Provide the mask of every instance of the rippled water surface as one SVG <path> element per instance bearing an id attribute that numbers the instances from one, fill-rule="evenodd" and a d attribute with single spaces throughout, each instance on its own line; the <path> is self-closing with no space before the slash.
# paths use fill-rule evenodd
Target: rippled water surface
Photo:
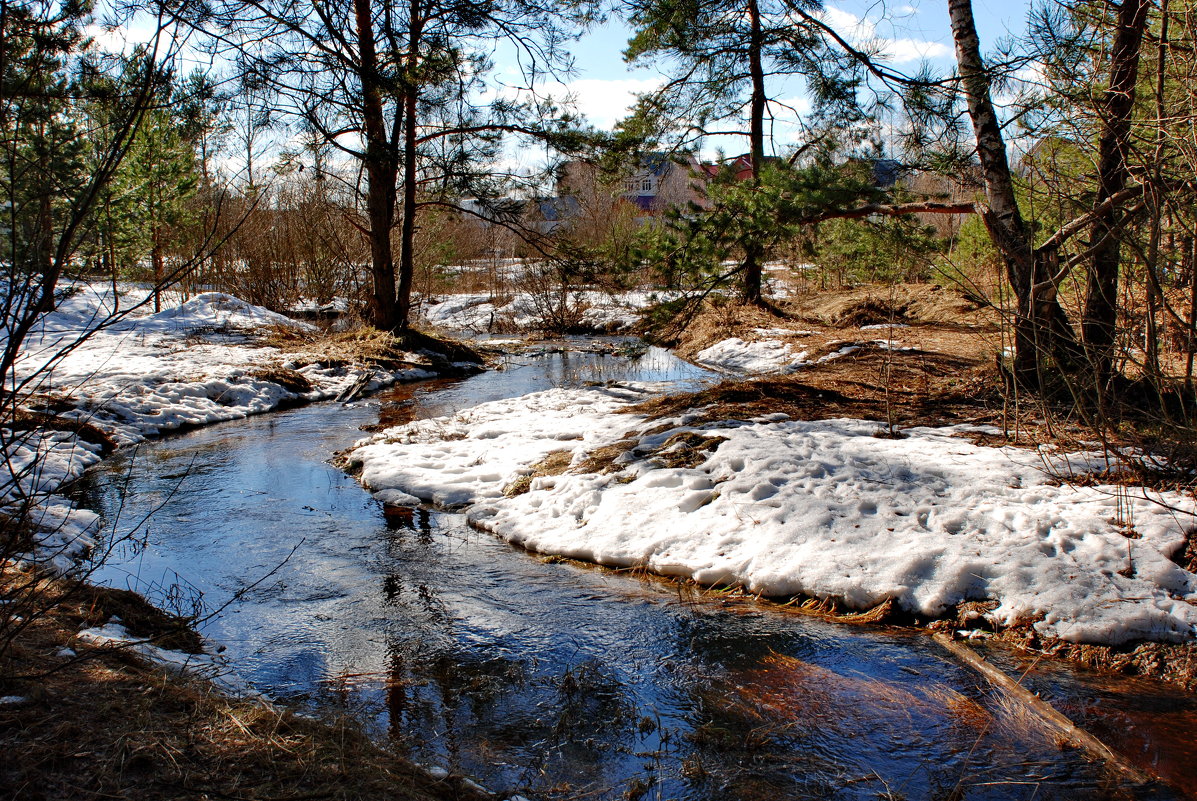
<path id="1" fill-rule="evenodd" d="M 167 600 L 201 597 L 209 609 L 237 599 L 202 628 L 225 646 L 244 677 L 267 694 L 313 707 L 349 710 L 420 762 L 462 771 L 497 791 L 536 798 L 819 799 L 1029 799 L 1178 798 L 1197 783 L 1197 704 L 1155 684 L 1116 682 L 1057 665 L 1033 664 L 1001 651 L 990 656 L 1136 762 L 1170 779 L 1172 787 L 1133 788 L 1045 734 L 1026 715 L 919 633 L 836 625 L 761 605 L 693 593 L 672 583 L 537 558 L 469 529 L 459 515 L 420 511 L 409 526 L 387 528 L 376 501 L 327 460 L 362 435 L 358 427 L 455 412 L 476 403 L 554 386 L 613 380 L 668 380 L 691 386 L 705 374 L 656 350 L 637 360 L 577 353 L 514 356 L 505 369 L 464 380 L 412 384 L 352 406 L 325 404 L 214 426 L 163 440 L 110 460 L 89 473 L 77 490 L 120 533 L 148 514 L 145 548 L 122 548 L 103 570 L 103 580 Z"/>

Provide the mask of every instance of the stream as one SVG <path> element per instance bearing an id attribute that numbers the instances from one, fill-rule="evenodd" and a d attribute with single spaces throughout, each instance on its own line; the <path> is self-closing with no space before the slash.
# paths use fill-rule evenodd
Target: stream
<path id="1" fill-rule="evenodd" d="M 347 712 L 419 763 L 465 773 L 495 792 L 538 799 L 1039 799 L 1190 798 L 1197 789 L 1197 701 L 1160 684 L 1104 676 L 994 648 L 986 656 L 1134 762 L 1167 779 L 1171 786 L 1126 787 L 1112 771 L 1059 744 L 1009 701 L 918 631 L 837 624 L 656 579 L 530 555 L 467 527 L 462 515 L 419 510 L 410 524 L 385 523 L 378 502 L 328 459 L 364 435 L 360 428 L 452 413 L 485 401 L 593 381 L 668 381 L 684 389 L 708 380 L 709 375 L 654 348 L 638 358 L 564 352 L 511 356 L 504 368 L 461 380 L 439 380 L 400 386 L 352 405 L 326 403 L 207 427 L 124 451 L 88 472 L 73 488 L 77 501 L 102 513 L 113 540 L 136 528 L 139 536 L 118 544 L 97 575 L 102 583 L 139 590 L 157 603 L 186 613 L 228 607 L 201 625 L 246 680 L 265 694 L 312 711 Z"/>

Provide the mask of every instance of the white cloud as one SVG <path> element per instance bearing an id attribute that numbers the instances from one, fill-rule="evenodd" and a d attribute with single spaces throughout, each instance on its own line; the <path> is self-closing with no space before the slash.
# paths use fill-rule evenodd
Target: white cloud
<path id="1" fill-rule="evenodd" d="M 566 96 L 572 98 L 574 107 L 598 128 L 610 129 L 633 108 L 637 95 L 657 90 L 665 80 L 660 77 L 645 78 L 593 79 L 577 79 L 564 84 L 561 93 L 553 92 L 559 97 Z"/>
<path id="2" fill-rule="evenodd" d="M 136 20 L 134 24 L 112 27 L 96 24 L 91 24 L 86 27 L 84 32 L 89 38 L 93 39 L 96 47 L 104 52 L 116 54 L 128 54 L 137 46 L 146 44 L 152 40 L 157 33 L 157 28 L 145 20 Z"/>
<path id="3" fill-rule="evenodd" d="M 778 116 L 783 116 L 791 112 L 799 116 L 804 116 L 810 113 L 813 107 L 812 101 L 808 97 L 796 95 L 774 101 L 778 107 Z"/>
<path id="4" fill-rule="evenodd" d="M 947 57 L 952 55 L 952 50 L 945 44 L 931 41 L 900 38 L 901 39 L 883 40 L 883 52 L 893 63 L 900 64 Z"/>
<path id="5" fill-rule="evenodd" d="M 916 38 L 886 36 L 879 33 L 877 22 L 839 8 L 828 7 L 823 10 L 823 20 L 840 35 L 856 46 L 865 46 L 878 52 L 893 64 L 909 64 L 925 59 L 930 60 L 952 56 L 952 48 L 941 42 Z M 905 5 L 899 13 L 913 13 L 916 9 Z"/>
<path id="6" fill-rule="evenodd" d="M 849 40 L 855 42 L 870 40 L 876 37 L 876 24 L 847 11 L 833 7 L 826 7 L 823 12 L 823 21 L 840 35 Z"/>

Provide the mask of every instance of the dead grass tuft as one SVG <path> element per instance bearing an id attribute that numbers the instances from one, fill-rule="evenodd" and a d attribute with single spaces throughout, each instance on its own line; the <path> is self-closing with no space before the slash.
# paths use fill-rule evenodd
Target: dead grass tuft
<path id="1" fill-rule="evenodd" d="M 324 366 L 341 366 L 351 364 L 368 364 L 391 370 L 412 366 L 411 353 L 416 352 L 439 368 L 456 363 L 483 364 L 483 357 L 466 344 L 410 329 L 394 334 L 363 326 L 352 330 L 314 334 L 286 329 L 274 329 L 267 333 L 262 342 L 301 358 L 308 357 Z"/>
<path id="2" fill-rule="evenodd" d="M 836 325 L 856 327 L 881 324 L 896 323 L 906 324 L 909 320 L 908 313 L 909 307 L 907 303 L 879 297 L 870 297 L 849 306 L 838 313 L 834 321 Z"/>
<path id="3" fill-rule="evenodd" d="M 931 707 L 950 710 L 960 722 L 978 731 L 985 731 L 993 722 L 993 715 L 975 700 L 946 685 L 937 684 L 920 688 L 919 692 Z"/>
<path id="4" fill-rule="evenodd" d="M 153 606 L 140 595 L 132 591 L 103 587 L 72 581 L 66 588 L 63 598 L 70 603 L 62 609 L 64 619 L 81 628 L 103 625 L 113 617 L 119 618 L 123 626 L 136 637 L 152 640 L 159 647 L 191 654 L 203 653 L 203 639 L 190 627 L 191 621 L 187 618 L 165 612 Z"/>
<path id="5" fill-rule="evenodd" d="M 639 437 L 625 439 L 608 445 L 599 447 L 589 452 L 586 457 L 577 467 L 577 473 L 601 473 L 606 474 L 619 472 L 621 465 L 617 462 L 623 455 L 636 447 L 639 443 Z"/>
<path id="6" fill-rule="evenodd" d="M 870 325 L 894 322 L 914 324 L 933 324 L 956 328 L 968 328 L 975 334 L 995 326 L 998 321 L 997 313 L 981 304 L 975 294 L 969 291 L 929 284 L 868 285 L 835 289 L 816 289 L 788 300 L 788 307 L 807 320 L 834 325 Z"/>
<path id="7" fill-rule="evenodd" d="M 539 462 L 533 465 L 531 474 L 518 477 L 503 490 L 504 497 L 515 497 L 526 493 L 530 490 L 533 479 L 539 477 L 560 475 L 566 472 L 572 461 L 573 451 L 568 449 L 560 449 L 549 453 Z"/>
<path id="8" fill-rule="evenodd" d="M 732 337 L 751 338 L 751 329 L 777 327 L 780 319 L 755 305 L 721 300 L 705 303 L 677 336 L 677 352 L 686 358 L 717 342 Z"/>
<path id="9" fill-rule="evenodd" d="M 994 632 L 992 639 L 1036 655 L 1068 660 L 1099 670 L 1131 676 L 1139 676 L 1160 680 L 1179 687 L 1189 692 L 1197 692 L 1197 646 L 1191 643 L 1179 644 L 1155 642 L 1134 643 L 1121 646 L 1113 646 L 1073 643 L 1040 636 L 1029 622 Z"/>
<path id="10" fill-rule="evenodd" d="M 711 453 L 723 442 L 727 441 L 726 437 L 703 434 L 697 431 L 684 431 L 673 435 L 666 439 L 664 443 L 652 453 L 652 459 L 662 467 L 671 468 L 696 468 L 706 461 Z"/>
<path id="11" fill-rule="evenodd" d="M 295 370 L 280 366 L 270 366 L 255 369 L 249 373 L 249 377 L 278 384 L 288 391 L 299 394 L 304 394 L 312 391 L 314 387 L 308 378 Z"/>
<path id="12" fill-rule="evenodd" d="M 853 610 L 844 606 L 840 600 L 835 598 L 815 598 L 808 596 L 797 596 L 779 605 L 780 609 L 805 615 L 818 617 L 836 622 L 852 624 L 880 624 L 898 617 L 898 610 L 892 599 L 888 599 L 867 610 Z"/>
<path id="13" fill-rule="evenodd" d="M 117 443 L 108 432 L 88 422 L 71 417 L 65 417 L 51 413 L 18 409 L 9 425 L 13 431 L 60 431 L 73 433 L 81 440 L 100 446 L 102 455 L 107 456 L 117 448 Z"/>

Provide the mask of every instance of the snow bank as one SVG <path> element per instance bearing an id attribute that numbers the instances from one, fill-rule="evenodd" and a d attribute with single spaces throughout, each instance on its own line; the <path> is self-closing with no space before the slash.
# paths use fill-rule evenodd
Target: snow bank
<path id="1" fill-rule="evenodd" d="M 996 599 L 993 621 L 1007 625 L 1032 619 L 1041 632 L 1073 641 L 1117 644 L 1142 639 L 1179 641 L 1193 638 L 1197 624 L 1197 577 L 1171 563 L 1197 510 L 1190 498 L 1136 488 L 1060 486 L 1055 477 L 1105 467 L 1096 454 L 1069 454 L 976 446 L 958 437 L 961 428 L 910 428 L 902 440 L 877 438 L 877 423 L 846 419 L 809 422 L 775 418 L 689 426 L 683 417 L 652 434 L 639 433 L 662 423 L 613 411 L 643 396 L 643 387 L 549 391 L 476 407 L 468 415 L 409 424 L 360 442 L 350 456 L 366 485 L 377 491 L 399 490 L 442 505 L 464 507 L 472 523 L 530 549 L 619 566 L 639 566 L 712 584 L 736 583 L 763 594 L 835 597 L 863 609 L 890 599 L 914 614 L 938 616 L 964 600 Z M 528 493 L 505 498 L 503 490 L 556 449 L 569 451 L 573 472 L 532 478 Z M 668 467 L 660 450 L 676 434 L 709 436 L 709 453 L 693 455 L 692 467 Z M 607 473 L 575 472 L 589 452 L 627 437 L 633 440 Z"/>
<path id="2" fill-rule="evenodd" d="M 547 327 L 546 318 L 548 312 L 559 307 L 560 299 L 526 292 L 518 292 L 505 298 L 497 298 L 489 293 L 456 294 L 425 299 L 419 308 L 419 316 L 428 324 L 449 331 L 485 332 L 497 330 L 531 331 Z M 643 310 L 663 299 L 662 293 L 632 292 L 612 294 L 595 291 L 576 291 L 568 293 L 564 306 L 571 313 L 562 316 L 576 316 L 578 325 L 592 330 L 611 333 L 628 330 L 638 323 Z"/>
<path id="3" fill-rule="evenodd" d="M 831 361 L 856 352 L 866 345 L 872 345 L 882 350 L 906 352 L 915 351 L 914 347 L 903 346 L 899 341 L 886 339 L 847 342 L 839 340 L 826 341 L 826 346 L 839 346 L 835 350 L 815 359 L 811 359 L 807 350 L 797 350 L 789 343 L 776 339 L 768 339 L 752 341 L 729 337 L 697 353 L 693 359 L 698 363 L 722 372 L 745 375 L 786 374 Z M 785 332 L 794 336 L 814 334 L 809 331 Z M 785 329 L 753 329 L 757 334 L 768 331 L 781 331 Z"/>
<path id="4" fill-rule="evenodd" d="M 747 375 L 784 374 L 831 361 L 858 351 L 863 346 L 859 343 L 843 343 L 831 340 L 827 345 L 841 345 L 838 349 L 815 359 L 810 359 L 808 350 L 795 351 L 792 344 L 775 339 L 748 341 L 737 338 L 728 338 L 698 352 L 695 356 L 696 363 L 724 372 Z M 891 340 L 876 340 L 872 343 L 885 350 L 914 350 Z M 808 334 L 813 332 L 794 332 L 798 334 Z"/>
<path id="5" fill-rule="evenodd" d="M 762 374 L 791 372 L 807 364 L 808 351 L 795 352 L 791 344 L 775 339 L 748 341 L 737 338 L 728 338 L 698 352 L 694 360 L 700 364 L 724 371 L 751 374 Z"/>
<path id="6" fill-rule="evenodd" d="M 566 449 L 578 454 L 620 438 L 632 418 L 613 413 L 630 403 L 650 397 L 648 388 L 615 386 L 581 390 L 555 389 L 515 398 L 491 402 L 450 417 L 415 422 L 382 433 L 358 443 L 350 455 L 350 467 L 362 467 L 360 480 L 385 502 L 393 502 L 395 489 L 447 508 L 463 507 L 482 499 L 501 498 L 507 485 L 531 472 L 530 467 L 554 451 Z"/>
<path id="7" fill-rule="evenodd" d="M 130 444 L 172 430 L 243 417 L 277 408 L 280 404 L 332 398 L 370 372 L 369 390 L 397 381 L 433 377 L 432 371 L 418 368 L 394 372 L 298 365 L 276 348 L 254 345 L 250 336 L 272 326 L 308 330 L 312 327 L 223 293 L 207 293 L 153 315 L 143 308 L 100 331 L 93 330 L 118 304 L 110 289 L 75 285 L 54 311 L 44 316 L 26 342 L 16 369 L 20 378 L 33 377 L 38 391 L 55 395 L 73 407 L 59 414 L 90 423 L 110 434 L 120 444 Z M 27 494 L 50 494 L 102 458 L 101 448 L 68 432 L 5 432 L 6 458 L 13 471 L 0 482 L 0 502 L 19 490 Z M 290 390 L 270 379 L 272 369 L 294 367 L 312 385 L 309 391 Z M 143 299 L 125 291 L 119 299 L 120 308 L 127 309 Z"/>

